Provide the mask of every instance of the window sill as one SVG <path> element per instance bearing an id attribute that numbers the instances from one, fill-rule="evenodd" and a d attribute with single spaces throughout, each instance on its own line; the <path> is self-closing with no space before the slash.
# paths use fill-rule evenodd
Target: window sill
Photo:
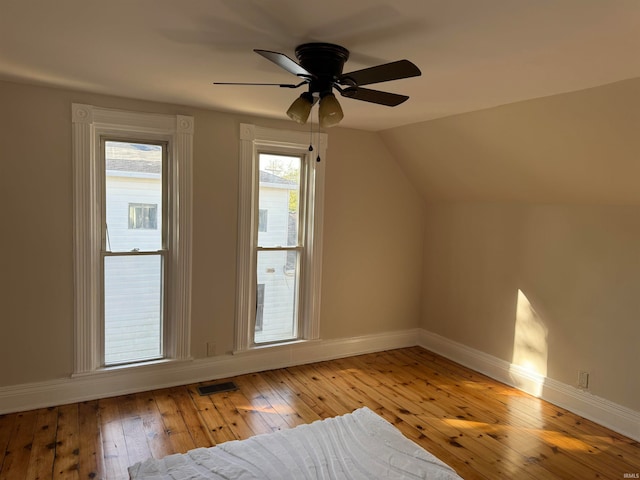
<path id="1" fill-rule="evenodd" d="M 176 365 L 182 363 L 186 364 L 192 362 L 194 358 L 189 358 L 185 359 L 159 359 L 140 362 L 128 364 L 116 365 L 98 368 L 98 369 L 88 372 L 76 373 L 71 374 L 71 378 L 79 378 L 100 375 L 107 375 L 119 373 L 125 371 L 138 371 L 146 369 L 152 369 L 159 366 L 166 365 Z"/>
<path id="2" fill-rule="evenodd" d="M 281 349 L 282 350 L 288 349 L 307 344 L 319 343 L 322 340 L 318 339 L 296 339 L 294 340 L 270 343 L 266 344 L 259 344 L 250 346 L 245 349 L 241 350 L 236 350 L 232 351 L 232 355 L 237 355 L 248 354 L 252 352 L 257 352 L 271 350 L 269 351 Z"/>

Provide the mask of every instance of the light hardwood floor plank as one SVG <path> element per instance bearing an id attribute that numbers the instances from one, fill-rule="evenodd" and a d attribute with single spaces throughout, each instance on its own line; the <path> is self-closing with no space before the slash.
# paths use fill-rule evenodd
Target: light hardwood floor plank
<path id="1" fill-rule="evenodd" d="M 255 411 L 259 412 L 263 419 L 272 431 L 275 431 L 289 428 L 286 421 L 267 400 L 263 394 L 256 388 L 251 380 L 254 375 L 245 375 L 235 379 L 235 382 L 240 390 L 245 394 L 248 403 Z"/>
<path id="2" fill-rule="evenodd" d="M 0 415 L 0 475 L 2 471 L 7 449 L 9 442 L 12 437 L 14 426 L 17 420 L 17 415 Z"/>
<path id="3" fill-rule="evenodd" d="M 474 416 L 469 415 L 470 406 L 460 387 L 453 386 L 450 391 L 433 401 L 423 402 L 424 396 L 413 388 L 413 376 L 409 371 L 409 365 L 402 365 L 402 370 L 392 363 L 378 364 L 375 358 L 367 364 L 389 376 L 393 380 L 381 388 L 389 389 L 397 395 L 405 397 L 408 402 L 406 406 L 420 405 L 429 413 L 433 415 L 433 421 L 442 424 L 438 428 L 449 435 L 454 445 L 459 445 L 487 458 L 492 458 L 499 467 L 496 473 L 499 477 L 509 478 L 517 471 L 519 476 L 523 467 L 535 478 L 542 478 L 554 472 L 566 475 L 561 466 L 552 465 L 549 469 L 543 462 L 533 461 L 527 450 L 538 441 L 535 437 L 523 434 L 521 438 L 513 438 L 509 435 L 500 434 L 495 431 L 481 414 L 481 410 L 476 408 Z M 586 469 L 578 463 L 573 465 L 575 469 L 574 474 L 589 478 L 599 472 Z M 393 356 L 385 356 L 385 360 L 393 359 Z M 469 442 L 469 438 L 474 438 L 473 442 Z M 485 450 L 479 450 L 481 445 Z M 437 395 L 436 391 L 430 394 Z"/>
<path id="4" fill-rule="evenodd" d="M 57 439 L 55 459 L 53 467 L 53 479 L 76 480 L 79 478 L 79 464 L 80 446 L 79 429 L 78 404 L 72 404 L 59 407 L 58 412 L 58 422 L 56 436 Z"/>
<path id="5" fill-rule="evenodd" d="M 539 479 L 562 480 L 573 478 L 616 479 L 632 477 L 640 472 L 640 444 L 558 407 L 498 382 L 419 347 L 412 347 L 245 375 L 229 379 L 238 385 L 239 390 L 203 396 L 197 392 L 196 384 L 0 416 L 0 480 L 35 479 L 128 479 L 127 466 L 151 456 L 155 458 L 283 429 L 350 412 L 365 405 L 394 425 L 406 436 L 450 465 L 466 479 Z"/>
<path id="6" fill-rule="evenodd" d="M 122 397 L 114 397 L 105 399 L 99 401 L 99 413 L 101 437 L 102 438 L 105 469 L 105 478 L 118 480 L 127 478 L 128 456 L 122 422 L 119 412 L 118 404 Z"/>
<path id="7" fill-rule="evenodd" d="M 473 402 L 477 409 L 482 410 L 488 408 L 505 420 L 505 429 L 511 432 L 529 432 L 548 448 L 540 453 L 543 456 L 563 450 L 579 457 L 579 461 L 590 465 L 589 457 L 600 456 L 599 465 L 606 465 L 612 461 L 620 467 L 628 468 L 625 472 L 640 472 L 640 445 L 619 434 L 561 408 L 516 390 L 497 384 L 497 388 L 491 390 L 495 392 L 502 388 L 498 395 L 487 395 L 478 389 L 467 389 L 464 395 L 465 401 Z M 491 386 L 497 382 L 421 349 L 408 350 L 401 353 L 417 353 L 418 365 L 422 365 L 426 354 L 435 362 L 447 368 L 443 373 L 460 382 L 463 377 L 472 386 L 483 384 Z M 443 389 L 450 392 L 451 387 L 445 385 Z M 502 401 L 503 408 L 499 409 Z M 617 448 L 610 448 L 615 444 Z"/>
<path id="8" fill-rule="evenodd" d="M 36 422 L 29 463 L 26 478 L 30 480 L 45 479 L 50 478 L 52 474 L 55 456 L 57 436 L 58 410 L 57 408 L 39 410 Z"/>
<path id="9" fill-rule="evenodd" d="M 37 423 L 38 411 L 31 411 L 16 414 L 12 427 L 9 440 L 7 444 L 0 474 L 0 480 L 12 480 L 25 477 L 29 465 L 34 436 Z"/>
<path id="10" fill-rule="evenodd" d="M 165 431 L 168 435 L 174 453 L 183 453 L 197 447 L 189 432 L 183 417 L 180 412 L 174 398 L 174 389 L 164 389 L 154 392 L 154 396 L 161 416 Z"/>
<path id="11" fill-rule="evenodd" d="M 179 412 L 183 419 L 186 430 L 196 446 L 209 447 L 213 445 L 207 433 L 206 426 L 203 425 L 197 411 L 188 387 L 186 388 L 178 388 L 172 389 L 172 397 L 175 402 Z"/>
<path id="12" fill-rule="evenodd" d="M 212 401 L 210 396 L 202 396 L 198 393 L 194 389 L 190 389 L 192 399 L 198 415 L 205 427 L 210 444 L 215 445 L 237 439 L 234 433 L 228 426 L 226 422 Z"/>
<path id="13" fill-rule="evenodd" d="M 591 429 L 595 424 L 552 405 L 529 396 L 512 395 L 507 397 L 508 401 L 514 402 L 518 407 L 510 410 L 508 405 L 498 401 L 492 396 L 483 395 L 480 391 L 471 390 L 457 396 L 458 400 L 466 402 L 477 414 L 483 414 L 482 418 L 464 419 L 459 423 L 473 423 L 482 420 L 482 428 L 494 436 L 514 445 L 518 442 L 517 449 L 528 455 L 530 461 L 543 464 L 556 462 L 563 457 L 559 452 L 572 457 L 573 461 L 586 465 L 587 470 L 582 469 L 584 474 L 598 473 L 598 467 L 592 463 L 593 457 L 600 456 L 599 465 L 606 465 L 607 461 L 612 461 L 631 472 L 639 472 L 638 458 L 632 456 L 638 454 L 638 449 L 625 442 L 620 450 L 613 457 L 609 448 L 611 444 L 610 437 L 596 434 L 603 433 L 602 427 Z M 420 379 L 419 362 L 404 364 L 404 368 Z M 454 388 L 442 385 L 442 390 L 453 397 L 457 395 Z M 403 352 L 392 355 L 392 358 L 412 358 Z M 580 470 L 580 466 L 576 467 L 572 461 L 572 471 Z M 606 469 L 599 474 L 606 477 L 608 473 Z"/>
<path id="14" fill-rule="evenodd" d="M 99 421 L 99 401 L 93 401 L 83 402 L 78 405 L 80 446 L 78 475 L 80 479 L 95 478 L 104 478 L 104 454 Z"/>

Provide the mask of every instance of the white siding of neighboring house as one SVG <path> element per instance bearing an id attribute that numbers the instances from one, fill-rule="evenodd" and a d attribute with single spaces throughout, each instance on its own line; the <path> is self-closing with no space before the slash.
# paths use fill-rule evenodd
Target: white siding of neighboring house
<path id="1" fill-rule="evenodd" d="M 134 257 L 108 257 L 114 268 L 105 268 L 105 302 L 107 306 L 105 332 L 110 340 L 106 346 L 106 363 L 117 363 L 130 358 L 133 352 L 139 359 L 154 358 L 161 355 L 161 330 L 159 326 L 159 311 L 162 300 L 161 288 L 157 281 L 160 267 L 159 256 L 138 256 Z M 109 244 L 106 249 L 116 252 L 136 250 L 160 250 L 162 221 L 160 208 L 162 200 L 160 175 L 107 170 L 106 182 L 109 201 L 106 209 Z M 265 252 L 258 255 L 257 274 L 257 284 L 265 284 L 265 301 L 262 332 L 256 332 L 256 343 L 265 342 L 295 336 L 293 318 L 296 307 L 292 300 L 296 298 L 295 271 L 285 271 L 287 252 Z M 260 187 L 261 209 L 267 209 L 267 231 L 258 233 L 259 246 L 287 246 L 289 227 L 289 194 L 295 185 L 288 183 L 262 183 Z M 157 230 L 129 229 L 129 203 L 158 205 Z M 126 275 L 127 282 L 122 281 L 122 275 Z"/>
<path id="2" fill-rule="evenodd" d="M 161 356 L 161 331 L 159 323 L 162 299 L 162 290 L 160 284 L 160 256 L 107 257 L 108 265 L 105 265 L 105 297 L 106 313 L 105 331 L 108 342 L 105 349 L 105 363 L 117 363 L 131 358 L 132 354 L 138 359 L 155 358 Z M 138 250 L 157 250 L 161 248 L 162 217 L 161 212 L 162 194 L 160 176 L 151 174 L 139 174 L 145 177 L 127 175 L 127 172 L 107 171 L 106 183 L 109 201 L 106 209 L 109 244 L 106 249 L 116 252 Z M 129 203 L 158 205 L 157 216 L 157 229 L 129 229 Z"/>
<path id="3" fill-rule="evenodd" d="M 107 171 L 107 188 L 110 193 L 107 209 L 107 222 L 111 251 L 130 251 L 135 248 L 142 250 L 157 250 L 162 248 L 162 217 L 161 213 L 162 193 L 160 175 L 147 174 L 146 178 L 132 175 L 124 176 L 124 172 L 113 172 Z M 139 204 L 154 204 L 158 205 L 157 229 L 129 229 L 129 207 L 130 203 Z"/>
<path id="4" fill-rule="evenodd" d="M 287 252 L 260 252 L 258 256 L 257 269 L 257 283 L 265 285 L 265 302 L 263 316 L 263 328 L 261 332 L 256 332 L 255 339 L 257 343 L 294 336 L 295 334 L 293 319 L 296 306 L 293 301 L 296 297 L 296 276 L 294 271 L 286 271 Z M 296 188 L 294 184 L 260 183 L 260 209 L 268 210 L 267 219 L 267 232 L 258 232 L 258 246 L 286 246 L 288 241 L 289 219 L 289 197 L 291 189 Z"/>

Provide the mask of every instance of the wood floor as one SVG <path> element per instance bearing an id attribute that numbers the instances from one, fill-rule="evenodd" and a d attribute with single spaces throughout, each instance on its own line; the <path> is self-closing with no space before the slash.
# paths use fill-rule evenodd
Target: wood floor
<path id="1" fill-rule="evenodd" d="M 192 385 L 0 416 L 0 479 L 127 479 L 127 466 L 151 456 L 157 457 L 282 429 L 349 412 L 366 405 L 392 423 L 408 437 L 450 465 L 465 479 L 611 479 L 636 478 L 640 470 L 640 447 L 638 443 L 562 409 L 508 387 L 418 347 L 414 347 L 231 378 L 239 387 L 238 391 L 200 396 Z"/>

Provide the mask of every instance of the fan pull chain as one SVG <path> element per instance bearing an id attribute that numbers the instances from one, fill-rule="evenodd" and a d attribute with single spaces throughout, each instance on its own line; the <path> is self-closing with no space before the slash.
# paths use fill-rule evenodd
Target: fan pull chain
<path id="1" fill-rule="evenodd" d="M 310 152 L 312 152 L 314 149 L 312 144 L 313 142 L 313 116 L 311 113 L 310 118 L 311 118 L 310 127 L 309 134 L 310 132 L 310 144 L 308 150 Z"/>
<path id="2" fill-rule="evenodd" d="M 318 120 L 317 139 L 317 144 L 319 144 L 320 140 L 320 110 L 318 107 Z M 319 155 L 319 151 L 315 161 L 319 163 L 321 160 L 321 159 Z"/>
<path id="3" fill-rule="evenodd" d="M 310 131 L 309 129 L 310 137 L 310 144 L 308 148 L 309 153 L 314 151 L 313 142 L 313 115 L 311 111 L 311 115 L 308 117 L 311 119 L 310 124 Z M 318 120 L 317 141 L 319 144 L 320 135 L 319 114 L 319 108 L 318 111 Z M 321 160 L 319 153 L 316 158 L 316 162 L 320 162 Z"/>

